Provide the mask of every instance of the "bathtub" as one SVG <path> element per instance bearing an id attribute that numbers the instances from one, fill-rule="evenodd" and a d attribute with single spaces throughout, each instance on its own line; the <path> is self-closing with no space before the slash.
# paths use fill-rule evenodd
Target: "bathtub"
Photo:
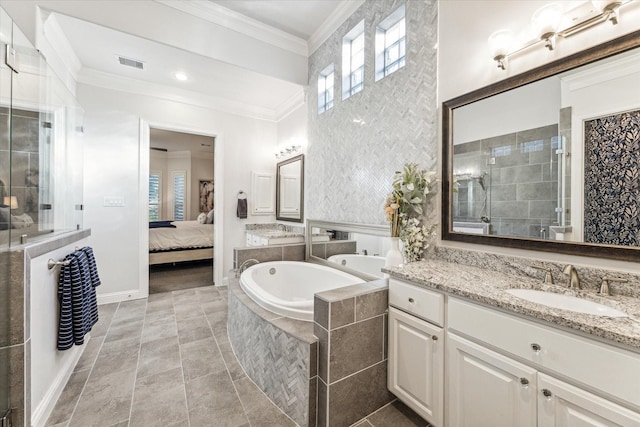
<path id="1" fill-rule="evenodd" d="M 336 263 L 348 268 L 376 277 L 382 278 L 385 276 L 381 271 L 385 264 L 385 257 L 375 255 L 371 256 L 367 255 L 351 254 L 339 254 L 329 257 L 327 260 L 331 262 Z"/>
<path id="2" fill-rule="evenodd" d="M 259 305 L 268 310 L 286 317 L 307 321 L 313 321 L 314 294 L 337 288 L 364 282 L 360 278 L 332 268 L 311 263 L 292 261 L 277 261 L 257 264 L 244 271 L 241 275 L 240 282 L 241 287 L 250 298 Z"/>

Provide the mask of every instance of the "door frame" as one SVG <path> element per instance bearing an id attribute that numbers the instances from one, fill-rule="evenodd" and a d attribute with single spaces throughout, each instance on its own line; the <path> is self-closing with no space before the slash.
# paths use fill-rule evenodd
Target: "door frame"
<path id="1" fill-rule="evenodd" d="M 223 225 L 224 220 L 222 207 L 224 188 L 223 135 L 218 132 L 171 124 L 140 119 L 140 139 L 139 168 L 140 204 L 144 211 L 140 218 L 140 273 L 140 286 L 142 293 L 148 296 L 149 290 L 149 259 L 148 252 L 149 248 L 148 229 L 148 187 L 150 160 L 149 156 L 150 146 L 150 140 L 149 129 L 151 128 L 200 135 L 214 138 L 214 180 L 216 191 L 214 191 L 214 248 L 213 279 L 216 286 L 223 285 L 224 274 L 223 269 L 224 264 Z"/>

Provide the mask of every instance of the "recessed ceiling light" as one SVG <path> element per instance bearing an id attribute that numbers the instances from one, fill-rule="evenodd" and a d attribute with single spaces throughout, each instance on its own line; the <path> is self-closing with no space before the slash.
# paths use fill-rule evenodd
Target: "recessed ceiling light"
<path id="1" fill-rule="evenodd" d="M 188 80 L 188 76 L 185 73 L 181 72 L 176 72 L 175 74 L 175 78 L 180 81 L 184 81 Z"/>

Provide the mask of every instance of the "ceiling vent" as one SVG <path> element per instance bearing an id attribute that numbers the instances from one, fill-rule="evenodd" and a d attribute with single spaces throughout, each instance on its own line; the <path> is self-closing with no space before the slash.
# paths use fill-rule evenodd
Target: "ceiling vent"
<path id="1" fill-rule="evenodd" d="M 132 67 L 138 69 L 144 69 L 144 63 L 141 61 L 123 57 L 122 56 L 118 56 L 118 60 L 121 65 Z"/>

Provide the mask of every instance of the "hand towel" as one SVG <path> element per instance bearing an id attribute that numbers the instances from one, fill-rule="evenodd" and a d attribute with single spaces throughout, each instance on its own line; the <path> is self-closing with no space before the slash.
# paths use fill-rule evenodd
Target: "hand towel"
<path id="1" fill-rule="evenodd" d="M 245 198 L 238 198 L 237 205 L 237 217 L 241 219 L 246 219 L 247 217 L 247 210 L 248 212 L 247 203 L 247 199 Z"/>

